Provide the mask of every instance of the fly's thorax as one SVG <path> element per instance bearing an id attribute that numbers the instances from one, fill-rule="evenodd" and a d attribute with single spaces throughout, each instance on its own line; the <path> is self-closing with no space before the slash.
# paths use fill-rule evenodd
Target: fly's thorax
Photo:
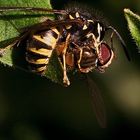
<path id="1" fill-rule="evenodd" d="M 96 19 L 90 15 L 88 15 L 88 16 L 80 11 L 70 11 L 63 19 L 67 20 L 68 19 L 72 19 L 70 20 L 77 19 L 78 19 L 82 21 L 83 23 L 82 25 L 75 23 L 76 24 L 66 26 L 66 30 L 67 29 L 73 32 L 73 33 L 78 31 L 79 30 L 81 31 L 79 32 L 83 35 L 84 33 L 85 35 L 89 33 L 93 33 L 94 34 L 96 39 L 98 40 L 102 40 L 104 38 L 105 30 L 105 26 L 107 25 L 105 25 L 100 21 Z"/>
<path id="2" fill-rule="evenodd" d="M 100 45 L 104 38 L 105 34 L 105 29 L 106 29 L 105 25 L 101 22 L 97 20 L 93 19 L 95 18 L 90 18 L 84 15 L 81 14 L 83 13 L 75 12 L 71 12 L 67 15 L 68 16 L 64 18 L 69 19 L 79 19 L 83 21 L 83 24 L 82 25 L 78 24 L 74 23 L 76 24 L 66 26 L 66 30 L 71 34 L 71 40 L 72 42 L 76 42 L 77 43 L 79 41 L 84 42 L 82 41 L 86 42 L 84 41 L 91 39 L 94 43 L 93 45 L 97 50 L 98 53 L 98 46 Z"/>

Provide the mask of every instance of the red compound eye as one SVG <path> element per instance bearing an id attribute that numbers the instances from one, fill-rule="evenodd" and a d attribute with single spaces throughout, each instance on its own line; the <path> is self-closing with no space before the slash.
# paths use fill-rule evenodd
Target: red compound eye
<path id="1" fill-rule="evenodd" d="M 99 50 L 99 65 L 101 66 L 108 65 L 108 62 L 109 64 L 112 62 L 110 62 L 112 59 L 113 52 L 112 51 L 109 46 L 105 43 L 102 43 Z"/>

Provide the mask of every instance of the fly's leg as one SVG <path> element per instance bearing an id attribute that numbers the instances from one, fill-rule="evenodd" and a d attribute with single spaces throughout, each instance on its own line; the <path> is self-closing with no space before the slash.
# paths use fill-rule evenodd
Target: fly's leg
<path id="1" fill-rule="evenodd" d="M 70 36 L 70 35 L 69 33 L 66 39 L 66 42 L 62 53 L 63 57 L 63 82 L 65 86 L 69 86 L 70 84 L 70 82 L 67 75 L 66 62 L 66 54 L 69 42 Z"/>
<path id="2" fill-rule="evenodd" d="M 78 61 L 78 67 L 81 72 L 82 72 L 82 70 L 80 64 L 82 58 L 83 50 L 84 49 L 80 49 L 80 57 Z"/>
<path id="3" fill-rule="evenodd" d="M 7 49 L 10 49 L 14 47 L 14 46 L 18 46 L 19 44 L 19 40 L 17 40 L 15 41 L 11 44 L 7 46 L 4 48 L 0 48 L 0 56 L 2 57 L 5 53 Z"/>

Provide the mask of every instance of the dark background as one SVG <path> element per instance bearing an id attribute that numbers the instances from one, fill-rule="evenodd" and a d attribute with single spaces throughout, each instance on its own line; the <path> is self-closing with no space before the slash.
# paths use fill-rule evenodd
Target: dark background
<path id="1" fill-rule="evenodd" d="M 71 140 L 69 139 L 89 140 L 93 139 L 97 140 L 104 139 L 113 140 L 122 138 L 123 139 L 129 138 L 134 139 L 134 137 L 140 137 L 140 86 L 140 56 L 134 42 L 131 38 L 123 12 L 123 8 L 129 8 L 136 13 L 140 13 L 140 2 L 137 0 L 129 0 L 125 1 L 119 0 L 88 0 L 84 1 L 76 0 L 79 2 L 84 2 L 92 7 L 101 11 L 112 26 L 115 27 L 125 40 L 132 59 L 132 61 L 128 62 L 121 47 L 120 43 L 116 37 L 114 39 L 114 45 L 116 49 L 116 58 L 108 69 L 107 67 L 106 73 L 102 74 L 95 72 L 90 75 L 94 80 L 98 86 L 102 94 L 106 106 L 107 116 L 107 128 L 103 129 L 99 127 L 92 108 L 91 101 L 86 84 L 78 75 L 71 76 L 71 87 L 65 88 L 44 78 L 15 69 L 6 68 L 1 65 L 0 68 L 0 140 L 41 140 L 64 139 Z M 64 0 L 60 0 L 57 2 L 52 0 L 52 4 L 55 9 L 61 9 L 68 1 Z"/>

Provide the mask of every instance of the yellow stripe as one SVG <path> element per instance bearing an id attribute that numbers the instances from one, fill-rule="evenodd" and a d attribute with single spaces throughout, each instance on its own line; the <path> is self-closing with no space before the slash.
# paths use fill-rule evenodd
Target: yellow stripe
<path id="1" fill-rule="evenodd" d="M 46 65 L 38 68 L 37 67 L 37 72 L 38 72 L 42 71 L 46 69 Z"/>
<path id="2" fill-rule="evenodd" d="M 44 36 L 43 39 L 46 45 L 47 44 L 49 47 L 50 45 L 53 49 L 57 41 L 57 39 L 56 39 L 51 35 L 46 35 L 48 36 Z"/>
<path id="3" fill-rule="evenodd" d="M 33 35 L 33 38 L 37 40 L 41 41 L 41 42 L 46 44 L 45 40 L 43 38 L 42 39 L 40 35 Z"/>
<path id="4" fill-rule="evenodd" d="M 71 25 L 67 25 L 66 28 L 66 29 L 70 29 L 72 26 Z"/>
<path id="5" fill-rule="evenodd" d="M 49 36 L 49 33 L 46 37 L 45 35 L 42 39 L 40 35 L 34 35 L 33 38 L 35 38 L 35 39 L 40 41 L 45 44 L 49 46 L 52 46 L 53 47 L 56 43 L 57 40 L 50 34 Z"/>
<path id="6" fill-rule="evenodd" d="M 75 15 L 77 18 L 80 17 L 79 13 L 77 11 Z"/>
<path id="7" fill-rule="evenodd" d="M 55 33 L 59 35 L 60 34 L 58 30 L 55 28 L 50 29 L 55 32 Z"/>
<path id="8" fill-rule="evenodd" d="M 71 19 L 73 19 L 75 18 L 71 15 L 69 15 L 70 20 Z"/>
<path id="9" fill-rule="evenodd" d="M 38 59 L 36 62 L 36 64 L 48 64 L 49 60 L 48 58 L 46 59 Z"/>
<path id="10" fill-rule="evenodd" d="M 87 25 L 84 25 L 83 28 L 83 30 L 86 30 L 88 28 Z"/>
<path id="11" fill-rule="evenodd" d="M 94 21 L 92 20 L 88 20 L 86 21 L 94 23 Z"/>
<path id="12" fill-rule="evenodd" d="M 37 54 L 38 54 L 49 57 L 51 56 L 52 50 L 48 50 L 43 48 L 39 49 L 33 48 L 34 47 L 31 48 L 27 47 L 27 51 L 28 50 Z"/>
<path id="13" fill-rule="evenodd" d="M 26 57 L 26 61 L 30 62 L 28 63 L 37 64 L 48 64 L 49 60 L 48 58 L 46 59 L 40 59 L 36 60 L 32 59 L 28 59 L 28 57 Z"/>

